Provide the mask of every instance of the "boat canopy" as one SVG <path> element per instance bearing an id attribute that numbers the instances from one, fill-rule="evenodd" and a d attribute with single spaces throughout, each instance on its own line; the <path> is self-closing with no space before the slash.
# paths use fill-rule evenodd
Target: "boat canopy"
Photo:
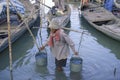
<path id="1" fill-rule="evenodd" d="M 113 8 L 114 2 L 114 0 L 105 0 L 104 5 L 105 9 L 106 9 L 111 12 Z"/>

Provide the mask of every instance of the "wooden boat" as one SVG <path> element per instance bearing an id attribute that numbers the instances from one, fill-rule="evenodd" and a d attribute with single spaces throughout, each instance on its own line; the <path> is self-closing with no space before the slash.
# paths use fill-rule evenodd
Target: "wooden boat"
<path id="1" fill-rule="evenodd" d="M 7 19 L 6 10 L 5 6 L 2 4 L 5 2 L 0 2 L 0 24 L 4 23 Z"/>
<path id="2" fill-rule="evenodd" d="M 61 27 L 64 27 L 69 23 L 70 19 L 71 11 L 69 5 L 66 5 L 66 11 L 64 13 L 58 12 L 60 11 L 55 11 L 55 13 L 53 12 L 52 14 L 52 10 L 54 9 L 50 9 L 46 16 L 49 24 L 52 20 L 53 20 L 57 21 Z"/>
<path id="3" fill-rule="evenodd" d="M 114 3 L 117 8 L 120 8 L 120 0 L 114 0 Z"/>
<path id="4" fill-rule="evenodd" d="M 91 25 L 98 30 L 111 37 L 114 39 L 119 40 L 120 42 L 120 23 L 119 19 L 114 16 L 113 14 L 102 7 L 92 4 L 90 4 L 88 9 L 84 9 L 86 10 L 82 11 L 82 14 L 83 18 L 87 20 L 90 25 Z"/>
<path id="5" fill-rule="evenodd" d="M 29 2 L 25 0 L 26 1 L 22 0 L 23 2 L 21 3 L 25 3 L 28 5 L 25 5 L 25 9 L 26 9 L 25 15 L 26 15 L 21 23 L 19 23 L 18 16 L 13 14 L 14 15 L 10 15 L 11 20 L 13 20 L 11 23 L 11 41 L 13 42 L 17 40 L 27 29 L 26 24 L 30 27 L 28 28 L 32 27 L 32 26 L 34 23 L 38 15 L 39 14 L 35 14 L 36 12 L 35 13 L 36 10 L 37 9 L 33 6 L 35 5 L 33 5 Z M 8 27 L 7 29 L 7 23 L 3 23 L 5 24 L 1 24 L 0 27 L 0 52 L 3 51 L 7 46 L 8 48 L 8 29 L 7 31 Z M 34 13 L 34 14 L 30 15 L 32 14 L 30 13 Z M 24 23 L 25 21 L 26 23 L 27 24 Z M 27 22 L 28 20 L 28 24 Z M 28 15 L 30 16 L 27 16 Z"/>
<path id="6" fill-rule="evenodd" d="M 9 2 L 9 10 L 10 10 L 10 14 L 16 14 L 17 15 L 17 11 L 18 11 L 20 14 L 24 15 L 25 12 L 25 9 L 22 3 L 16 0 L 10 0 L 10 2 Z M 0 2 L 0 24 L 1 24 L 7 21 L 7 13 L 6 12 L 7 11 L 7 2 L 3 0 L 3 1 Z M 15 8 L 14 8 L 15 5 Z M 16 11 L 16 10 L 18 10 Z M 16 8 L 16 9 L 15 9 Z"/>
<path id="7" fill-rule="evenodd" d="M 114 6 L 112 12 L 116 17 L 120 19 L 120 9 Z"/>

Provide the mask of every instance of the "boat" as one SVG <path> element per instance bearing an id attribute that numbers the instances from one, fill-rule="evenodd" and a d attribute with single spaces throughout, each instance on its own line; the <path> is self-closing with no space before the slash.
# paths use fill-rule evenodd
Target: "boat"
<path id="1" fill-rule="evenodd" d="M 110 12 L 104 8 L 98 5 L 97 5 L 90 3 L 88 9 L 83 10 L 82 12 L 82 16 L 88 23 L 101 32 L 107 35 L 112 38 L 117 40 L 120 41 L 120 22 L 118 18 L 117 18 Z"/>
<path id="2" fill-rule="evenodd" d="M 18 15 L 17 12 L 18 12 L 23 15 L 24 15 L 25 11 L 25 9 L 22 3 L 17 0 L 10 0 L 9 5 L 10 15 L 14 14 L 15 16 L 15 14 Z M 0 24 L 5 23 L 3 22 L 7 21 L 7 12 L 6 14 L 7 8 L 7 2 L 4 0 L 2 0 L 0 3 Z M 16 8 L 16 9 L 15 10 L 15 8 Z M 17 11 L 16 12 L 16 10 L 17 10 Z"/>
<path id="3" fill-rule="evenodd" d="M 115 5 L 113 7 L 112 13 L 118 18 L 120 19 L 120 8 L 120 4 L 119 5 L 119 6 Z M 118 1 L 115 0 L 114 3 L 115 4 L 117 4 L 116 2 Z M 119 4 L 120 2 L 120 1 L 120 0 L 118 0 L 119 2 L 118 2 Z"/>
<path id="4" fill-rule="evenodd" d="M 0 4 L 0 24 L 4 23 L 6 21 L 7 17 L 5 10 L 6 12 L 6 10 L 4 6 Z"/>
<path id="5" fill-rule="evenodd" d="M 46 15 L 48 23 L 49 23 L 54 20 L 55 21 L 57 21 L 61 27 L 65 27 L 69 22 L 70 20 L 71 10 L 69 6 L 70 5 L 65 5 L 66 10 L 62 13 L 61 12 L 60 13 L 58 9 L 57 11 L 55 7 L 53 7 L 51 8 Z"/>
<path id="6" fill-rule="evenodd" d="M 114 5 L 118 8 L 120 9 L 120 0 L 114 0 Z"/>
<path id="7" fill-rule="evenodd" d="M 25 17 L 23 17 L 23 21 L 21 22 L 19 22 L 18 15 L 12 14 L 10 15 L 10 19 L 13 21 L 10 21 L 11 29 L 11 41 L 12 43 L 16 41 L 23 33 L 24 35 L 24 33 L 27 29 L 28 28 L 33 27 L 32 26 L 36 20 L 38 15 L 39 14 L 34 14 L 37 12 L 35 6 L 30 3 L 31 2 L 24 0 L 26 1 L 22 0 L 21 1 L 25 6 L 26 11 L 25 12 Z M 0 25 L 0 52 L 1 52 L 6 48 L 8 47 L 8 27 L 6 22 Z M 28 5 L 25 5 L 26 4 Z M 28 27 L 27 26 L 28 24 Z"/>

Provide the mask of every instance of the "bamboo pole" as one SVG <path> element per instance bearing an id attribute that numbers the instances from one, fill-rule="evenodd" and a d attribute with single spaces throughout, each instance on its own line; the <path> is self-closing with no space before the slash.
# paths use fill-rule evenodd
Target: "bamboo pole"
<path id="1" fill-rule="evenodd" d="M 27 20 L 25 23 L 25 24 L 29 32 L 32 37 L 34 42 L 36 45 L 39 51 L 39 47 L 33 34 L 29 27 L 28 22 Z"/>
<path id="2" fill-rule="evenodd" d="M 11 40 L 11 35 L 10 22 L 10 16 L 9 11 L 10 13 L 9 8 L 9 0 L 7 0 L 7 18 L 8 30 L 8 36 L 9 48 L 9 63 L 10 67 L 9 65 L 10 71 L 10 80 L 13 80 L 12 67 L 12 53 Z"/>
<path id="3" fill-rule="evenodd" d="M 82 33 L 83 31 L 76 30 L 74 29 L 63 27 L 61 28 L 63 29 L 76 32 L 78 33 Z M 47 27 L 39 27 L 42 28 L 49 28 Z M 84 34 L 90 35 L 87 33 L 86 34 L 84 30 Z M 32 27 L 35 28 L 40 28 L 38 27 Z"/>
<path id="4" fill-rule="evenodd" d="M 79 53 L 82 41 L 83 37 L 84 31 L 81 33 L 80 40 L 78 49 L 78 53 Z"/>
<path id="5" fill-rule="evenodd" d="M 32 13 L 26 18 L 23 20 L 21 24 L 16 27 L 17 28 L 21 27 L 32 15 L 39 11 L 40 8 L 36 10 Z"/>
<path id="6" fill-rule="evenodd" d="M 81 31 L 80 31 L 73 29 L 64 27 L 61 29 L 63 29 L 76 32 L 81 33 L 83 32 Z"/>

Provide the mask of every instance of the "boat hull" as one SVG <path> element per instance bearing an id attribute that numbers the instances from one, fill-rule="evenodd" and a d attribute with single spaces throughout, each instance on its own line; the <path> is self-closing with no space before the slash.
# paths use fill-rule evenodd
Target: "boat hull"
<path id="1" fill-rule="evenodd" d="M 114 3 L 117 8 L 120 8 L 120 1 L 118 0 L 118 3 L 117 0 L 114 0 Z"/>
<path id="2" fill-rule="evenodd" d="M 27 28 L 24 24 L 22 27 L 17 30 L 17 31 L 12 33 L 11 35 L 11 39 L 12 43 L 14 42 L 19 38 L 27 31 Z M 8 47 L 8 37 L 6 37 L 2 42 L 0 45 L 0 52 L 4 50 L 4 49 Z M 28 23 L 29 27 L 30 28 L 31 28 L 35 21 L 36 20 L 33 20 L 29 21 L 29 25 Z"/>
<path id="3" fill-rule="evenodd" d="M 119 19 L 118 19 L 110 12 L 106 10 L 102 7 L 97 7 L 92 11 L 89 7 L 89 9 L 82 11 L 82 16 L 88 23 L 101 32 L 112 38 L 117 40 L 120 41 L 120 23 Z"/>
<path id="4" fill-rule="evenodd" d="M 62 27 L 64 27 L 69 23 L 70 19 L 71 11 L 69 6 L 67 5 L 66 4 L 67 8 L 67 12 L 66 10 L 63 14 L 59 13 L 56 13 L 56 15 L 53 15 L 51 11 L 51 10 L 48 12 L 46 16 L 47 18 L 48 23 L 49 23 L 54 20 L 58 22 L 62 29 Z"/>
<path id="5" fill-rule="evenodd" d="M 38 9 L 36 12 L 36 10 L 35 6 L 30 3 L 26 2 L 28 1 L 24 2 L 24 1 L 21 3 L 26 3 L 28 4 L 24 6 L 27 6 L 25 7 L 27 11 L 27 12 L 24 14 L 29 15 L 31 16 L 27 16 L 23 17 L 23 21 L 21 22 L 19 22 L 19 20 L 17 16 L 17 15 L 12 14 L 14 15 L 9 17 L 12 18 L 13 18 L 14 21 L 12 22 L 16 21 L 14 22 L 18 22 L 18 23 L 14 25 L 14 24 L 11 23 L 11 40 L 12 44 L 14 42 L 19 38 L 20 38 L 20 36 L 24 34 L 27 30 L 27 25 L 30 29 L 31 28 L 37 19 L 37 17 L 40 15 L 35 13 L 37 13 L 38 10 L 39 11 Z M 5 22 L 4 25 L 3 23 L 1 27 L 0 25 L 0 52 L 1 52 L 6 48 L 8 47 L 8 36 L 7 31 L 8 33 L 7 29 L 7 25 Z M 5 37 L 1 37 L 4 35 L 7 34 L 7 36 Z M 31 8 L 33 9 L 29 9 L 30 7 L 29 6 L 33 7 Z M 32 13 L 32 17 L 31 15 Z"/>

